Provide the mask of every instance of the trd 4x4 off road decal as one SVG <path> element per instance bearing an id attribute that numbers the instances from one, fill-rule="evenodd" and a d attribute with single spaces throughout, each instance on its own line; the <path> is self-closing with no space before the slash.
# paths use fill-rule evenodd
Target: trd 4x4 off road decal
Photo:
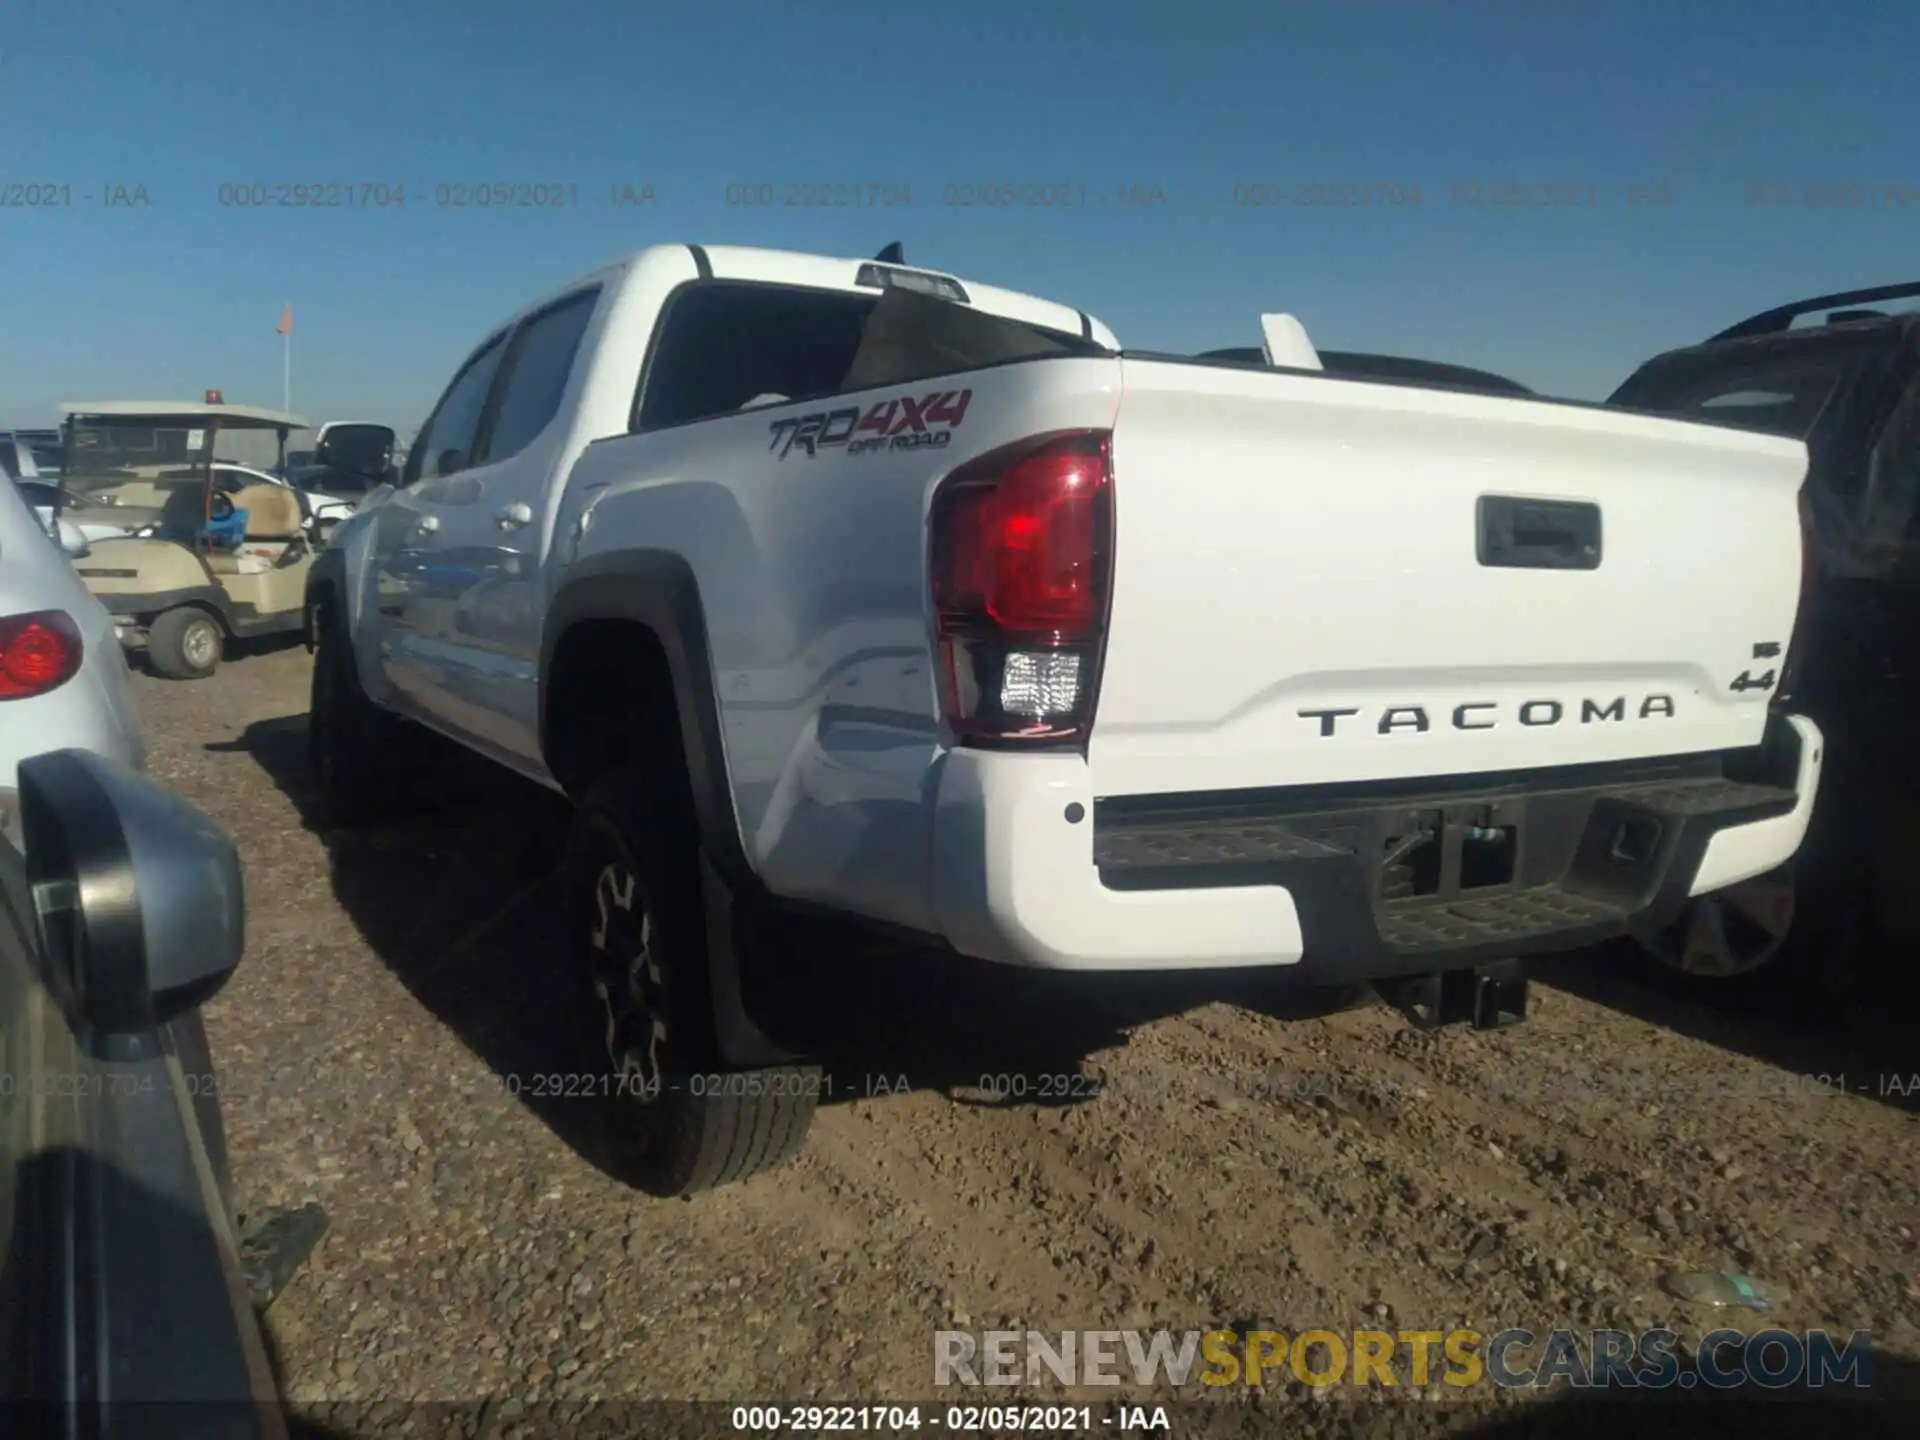
<path id="1" fill-rule="evenodd" d="M 844 446 L 849 454 L 946 447 L 953 431 L 962 423 L 971 399 L 971 390 L 934 392 L 917 399 L 910 395 L 880 402 L 863 414 L 856 406 L 772 422 L 770 448 L 783 459 L 796 447 L 814 457 L 820 448 Z"/>

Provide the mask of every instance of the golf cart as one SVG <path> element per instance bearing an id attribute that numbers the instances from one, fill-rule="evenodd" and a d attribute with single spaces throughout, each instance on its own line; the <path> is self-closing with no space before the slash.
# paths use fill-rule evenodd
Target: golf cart
<path id="1" fill-rule="evenodd" d="M 202 679 L 218 668 L 225 639 L 298 632 L 304 624 L 304 588 L 315 550 L 309 505 L 300 491 L 281 483 L 232 484 L 232 467 L 215 465 L 218 435 L 231 430 L 274 431 L 283 461 L 287 435 L 307 424 L 296 414 L 215 402 L 200 404 L 169 402 L 80 402 L 63 404 L 63 490 L 129 529 L 125 537 L 97 539 L 75 569 L 114 616 L 123 646 L 146 649 L 153 669 L 170 679 Z"/>

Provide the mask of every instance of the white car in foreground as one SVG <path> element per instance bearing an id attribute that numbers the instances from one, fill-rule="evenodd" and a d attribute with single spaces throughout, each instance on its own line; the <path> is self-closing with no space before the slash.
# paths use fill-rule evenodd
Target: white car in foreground
<path id="1" fill-rule="evenodd" d="M 0 831 L 19 844 L 15 773 L 21 759 L 69 747 L 94 751 L 140 769 L 145 755 L 131 698 L 126 663 L 110 616 L 12 485 L 0 485 Z"/>

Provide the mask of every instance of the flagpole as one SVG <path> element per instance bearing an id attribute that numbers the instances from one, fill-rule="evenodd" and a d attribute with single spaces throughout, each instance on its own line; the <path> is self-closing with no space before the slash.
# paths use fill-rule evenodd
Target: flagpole
<path id="1" fill-rule="evenodd" d="M 283 412 L 291 413 L 290 367 L 291 327 L 289 326 L 283 337 Z"/>

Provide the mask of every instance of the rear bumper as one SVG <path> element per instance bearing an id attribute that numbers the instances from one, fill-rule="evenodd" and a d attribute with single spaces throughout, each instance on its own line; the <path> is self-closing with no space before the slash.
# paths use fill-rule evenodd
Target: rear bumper
<path id="1" fill-rule="evenodd" d="M 1819 779 L 1824 742 L 1810 719 L 1777 716 L 1758 750 L 1650 763 L 1375 786 L 1096 800 L 1081 758 L 953 750 L 940 777 L 934 847 L 936 914 L 945 939 L 965 955 L 1052 969 L 1136 970 L 1287 966 L 1306 984 L 1382 978 L 1582 945 L 1671 923 L 1691 896 L 1738 883 L 1791 859 L 1804 837 Z"/>

